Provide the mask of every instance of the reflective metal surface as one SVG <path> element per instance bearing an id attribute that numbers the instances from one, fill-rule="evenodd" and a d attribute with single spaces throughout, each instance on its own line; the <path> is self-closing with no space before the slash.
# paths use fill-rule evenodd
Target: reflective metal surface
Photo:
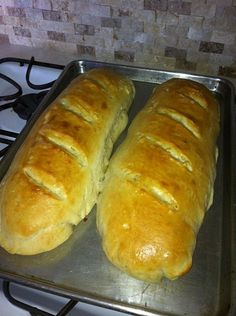
<path id="1" fill-rule="evenodd" d="M 100 240 L 95 226 L 96 208 L 91 212 L 87 221 L 80 223 L 76 228 L 71 238 L 61 246 L 47 253 L 33 256 L 26 256 L 10 255 L 0 248 L 0 277 L 12 280 L 45 290 L 54 292 L 87 302 L 138 315 L 183 315 L 195 316 L 236 315 L 235 276 L 235 248 L 236 174 L 234 164 L 236 157 L 236 148 L 235 105 L 233 101 L 234 93 L 232 85 L 228 81 L 218 78 L 188 74 L 147 69 L 85 61 L 76 61 L 69 64 L 42 103 L 40 107 L 1 163 L 0 177 L 3 177 L 16 151 L 40 113 L 60 92 L 75 76 L 86 71 L 91 68 L 104 66 L 111 67 L 135 80 L 137 94 L 130 113 L 130 121 L 145 103 L 155 85 L 174 77 L 187 78 L 199 81 L 215 92 L 219 100 L 221 108 L 221 131 L 219 139 L 219 157 L 217 167 L 217 175 L 215 186 L 214 204 L 208 212 L 199 233 L 191 271 L 183 277 L 175 281 L 164 280 L 159 284 L 149 284 L 131 278 L 110 264 L 102 252 Z"/>

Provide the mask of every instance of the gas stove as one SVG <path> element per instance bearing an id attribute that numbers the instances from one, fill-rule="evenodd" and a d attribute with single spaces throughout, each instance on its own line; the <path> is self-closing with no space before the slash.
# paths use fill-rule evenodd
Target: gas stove
<path id="1" fill-rule="evenodd" d="M 64 66 L 60 65 L 38 62 L 32 57 L 31 60 L 27 60 L 15 58 L 5 58 L 0 60 L 0 159 L 5 155 L 9 148 L 23 128 L 32 114 L 55 81 L 63 70 Z M 0 280 L 0 316 L 40 316 L 67 315 L 71 316 L 75 315 L 88 316 L 121 316 L 125 314 L 118 312 L 72 300 L 56 295 L 51 294 L 11 282 L 4 280 Z"/>

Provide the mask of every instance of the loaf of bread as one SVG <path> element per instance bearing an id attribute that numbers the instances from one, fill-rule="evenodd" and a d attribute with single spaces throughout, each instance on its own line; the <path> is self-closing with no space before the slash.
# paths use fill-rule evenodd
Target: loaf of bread
<path id="1" fill-rule="evenodd" d="M 16 155 L 0 186 L 0 245 L 12 254 L 32 255 L 50 250 L 63 243 L 71 234 L 74 226 L 78 224 L 89 213 L 96 202 L 97 198 L 112 149 L 113 144 L 127 123 L 127 112 L 132 102 L 134 95 L 134 86 L 131 80 L 111 70 L 105 69 L 94 69 L 74 79 L 68 86 L 42 114 L 32 128 Z"/>
<path id="2" fill-rule="evenodd" d="M 217 151 L 216 142 L 219 129 L 219 108 L 218 103 L 213 95 L 205 86 L 193 81 L 182 79 L 172 79 L 157 87 L 145 106 L 138 114 L 129 128 L 127 138 L 118 149 L 109 164 L 103 189 L 98 201 L 97 210 L 97 226 L 102 239 L 103 248 L 108 258 L 114 265 L 136 278 L 150 282 L 157 282 L 163 277 L 174 279 L 184 274 L 191 268 L 193 251 L 195 247 L 197 234 L 201 225 L 206 211 L 211 205 L 213 198 L 213 190 L 216 168 Z"/>

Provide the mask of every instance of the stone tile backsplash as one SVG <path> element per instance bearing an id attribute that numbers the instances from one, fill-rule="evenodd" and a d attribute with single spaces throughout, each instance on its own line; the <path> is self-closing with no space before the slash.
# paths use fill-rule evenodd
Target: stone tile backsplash
<path id="1" fill-rule="evenodd" d="M 81 58 L 93 59 L 104 61 L 123 63 L 146 67 L 195 71 L 207 74 L 218 75 L 224 75 L 236 77 L 236 0 L 230 0 L 141 0 L 0 0 L 0 43 L 8 43 L 42 48 L 49 47 L 65 54 L 73 54 Z"/>

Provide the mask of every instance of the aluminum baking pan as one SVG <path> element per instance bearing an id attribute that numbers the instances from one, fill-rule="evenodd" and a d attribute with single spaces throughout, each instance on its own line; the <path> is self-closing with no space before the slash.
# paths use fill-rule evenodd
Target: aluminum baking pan
<path id="1" fill-rule="evenodd" d="M 193 267 L 189 273 L 175 281 L 169 281 L 165 279 L 159 284 L 149 284 L 135 279 L 120 271 L 108 262 L 101 248 L 101 242 L 95 226 L 96 208 L 91 212 L 87 220 L 80 223 L 76 228 L 71 238 L 59 247 L 49 252 L 33 256 L 10 255 L 0 248 L 0 277 L 43 290 L 48 291 L 97 305 L 138 315 L 186 315 L 193 316 L 236 315 L 235 268 L 235 222 L 236 200 L 235 196 L 236 178 L 234 163 L 236 159 L 236 141 L 234 90 L 230 82 L 220 78 L 134 67 L 80 60 L 72 62 L 67 66 L 16 141 L 2 161 L 0 171 L 0 178 L 3 177 L 15 154 L 28 132 L 42 111 L 69 83 L 73 78 L 92 68 L 106 66 L 124 74 L 133 79 L 136 87 L 136 96 L 130 112 L 130 121 L 145 103 L 155 85 L 175 77 L 192 79 L 204 84 L 215 93 L 220 103 L 221 113 L 221 130 L 218 142 L 219 150 L 219 155 L 213 205 L 207 213 L 197 239 L 197 244 L 193 260 Z"/>

